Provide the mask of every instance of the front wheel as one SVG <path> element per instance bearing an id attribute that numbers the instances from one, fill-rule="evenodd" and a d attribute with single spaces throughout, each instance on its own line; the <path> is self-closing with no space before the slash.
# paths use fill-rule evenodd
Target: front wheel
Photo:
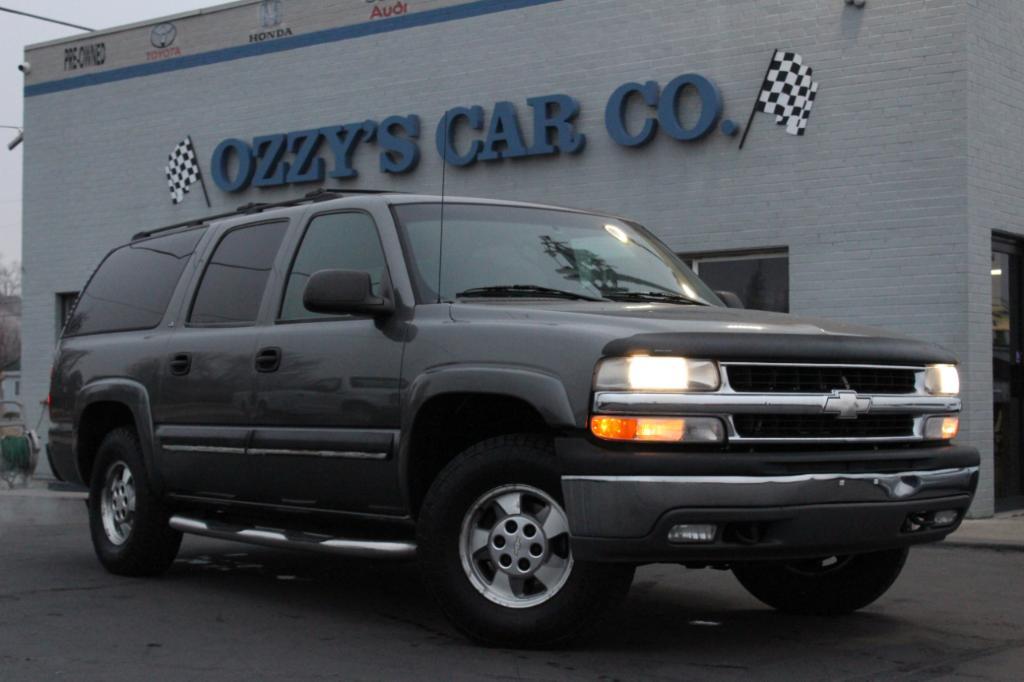
<path id="1" fill-rule="evenodd" d="M 902 570 L 909 552 L 905 548 L 863 554 L 794 561 L 739 564 L 733 566 L 732 570 L 742 585 L 754 596 L 768 605 L 785 612 L 809 615 L 841 615 L 861 609 L 881 597 L 893 584 Z"/>
<path id="2" fill-rule="evenodd" d="M 551 444 L 540 436 L 520 435 L 498 437 L 479 443 L 456 457 L 440 474 L 428 491 L 421 511 L 418 529 L 419 554 L 428 586 L 453 624 L 466 635 L 485 644 L 506 647 L 551 647 L 565 644 L 590 630 L 628 591 L 634 567 L 575 561 L 572 554 L 567 516 L 562 506 L 560 481 Z"/>

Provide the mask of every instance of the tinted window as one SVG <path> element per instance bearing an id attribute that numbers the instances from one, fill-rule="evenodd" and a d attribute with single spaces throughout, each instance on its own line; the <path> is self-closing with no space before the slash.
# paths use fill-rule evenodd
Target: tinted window
<path id="1" fill-rule="evenodd" d="M 240 228 L 228 232 L 217 246 L 207 266 L 194 301 L 189 321 L 194 324 L 248 324 L 256 321 L 266 283 L 287 227 L 287 222 L 282 221 Z"/>
<path id="2" fill-rule="evenodd" d="M 137 329 L 153 328 L 160 323 L 175 287 L 202 234 L 203 230 L 191 230 L 186 232 L 144 240 L 117 249 L 104 260 L 91 279 L 75 306 L 65 329 L 65 336 Z"/>
<path id="3" fill-rule="evenodd" d="M 365 271 L 370 273 L 374 294 L 379 295 L 381 282 L 385 272 L 385 259 L 375 224 L 370 216 L 364 213 L 340 213 L 319 216 L 311 222 L 303 239 L 290 272 L 280 315 L 281 320 L 290 320 L 320 317 L 323 315 L 306 310 L 302 301 L 303 291 L 310 276 L 319 270 L 334 269 Z"/>

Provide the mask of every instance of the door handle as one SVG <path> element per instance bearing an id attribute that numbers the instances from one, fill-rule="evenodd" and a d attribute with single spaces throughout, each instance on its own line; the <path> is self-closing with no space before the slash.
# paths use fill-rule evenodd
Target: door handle
<path id="1" fill-rule="evenodd" d="M 258 372 L 268 373 L 276 371 L 280 366 L 282 354 L 280 348 L 274 347 L 266 347 L 258 351 L 255 358 L 255 367 Z"/>
<path id="2" fill-rule="evenodd" d="M 191 366 L 191 356 L 187 353 L 177 353 L 172 356 L 169 364 L 170 368 L 171 374 L 179 376 L 187 375 L 189 373 Z"/>

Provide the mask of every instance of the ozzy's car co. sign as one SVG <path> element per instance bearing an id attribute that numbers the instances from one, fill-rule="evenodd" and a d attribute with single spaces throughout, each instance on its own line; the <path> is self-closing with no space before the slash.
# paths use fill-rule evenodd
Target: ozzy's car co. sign
<path id="1" fill-rule="evenodd" d="M 399 175 L 414 171 L 420 160 L 421 117 L 411 114 L 254 137 L 251 141 L 231 138 L 221 142 L 212 154 L 212 177 L 219 188 L 229 193 L 251 188 L 324 181 L 325 177 L 348 180 L 359 175 L 351 161 L 358 146 L 374 144 L 379 151 L 379 171 Z M 434 147 L 446 163 L 464 168 L 479 162 L 494 162 L 538 156 L 581 153 L 586 146 L 586 135 L 576 127 L 580 106 L 576 100 L 562 93 L 525 99 L 530 110 L 526 126 L 531 132 L 528 143 L 515 104 L 504 100 L 487 109 L 479 105 L 454 107 L 443 114 L 434 129 Z M 706 77 L 693 73 L 679 76 L 662 86 L 656 81 L 626 83 L 615 89 L 605 103 L 605 131 L 616 144 L 638 148 L 652 141 L 660 129 L 669 137 L 681 142 L 697 141 L 718 127 L 724 105 L 718 89 Z M 756 111 L 771 114 L 790 134 L 803 136 L 818 88 L 811 69 L 797 53 L 775 50 L 740 143 L 741 150 Z M 692 109 L 699 112 L 694 122 L 684 121 L 680 115 L 684 98 L 693 98 Z M 642 121 L 627 126 L 627 111 L 633 105 L 647 108 Z M 739 125 L 728 119 L 721 122 L 720 130 L 731 137 L 739 132 Z"/>
<path id="2" fill-rule="evenodd" d="M 398 175 L 414 171 L 420 160 L 421 117 L 413 114 L 258 136 L 250 141 L 232 138 L 222 141 L 212 153 L 211 172 L 215 184 L 225 192 L 238 192 L 250 187 L 264 188 L 297 183 L 314 183 L 329 178 L 350 179 L 359 176 L 351 161 L 358 146 L 374 144 L 379 151 L 379 171 Z M 435 149 L 450 165 L 466 167 L 478 162 L 493 162 L 536 156 L 580 153 L 586 145 L 586 135 L 576 128 L 580 105 L 564 93 L 528 98 L 528 127 L 532 134 L 528 145 L 515 104 L 503 100 L 486 109 L 480 105 L 455 107 L 447 111 L 434 126 Z M 652 141 L 659 127 L 670 137 L 683 142 L 700 139 L 715 128 L 722 113 L 722 99 L 716 87 L 702 75 L 685 74 L 662 86 L 655 82 L 623 84 L 612 93 L 607 103 L 604 123 L 608 134 L 618 144 L 637 147 Z M 647 106 L 651 112 L 637 130 L 629 130 L 626 121 L 626 109 L 634 98 Z M 685 124 L 679 115 L 683 97 L 695 97 L 700 114 L 695 123 Z M 725 133 L 734 134 L 737 128 L 731 120 L 721 124 Z"/>

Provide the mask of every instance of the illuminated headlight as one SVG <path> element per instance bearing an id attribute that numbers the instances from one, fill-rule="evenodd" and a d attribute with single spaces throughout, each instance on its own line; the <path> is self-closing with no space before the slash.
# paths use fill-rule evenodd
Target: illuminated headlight
<path id="1" fill-rule="evenodd" d="M 630 357 L 604 359 L 598 366 L 595 379 L 595 389 L 601 390 L 668 391 L 709 391 L 719 389 L 720 379 L 717 363 L 709 360 L 696 360 L 679 357 L 655 356 L 630 356 Z"/>
<path id="2" fill-rule="evenodd" d="M 933 395 L 955 396 L 959 394 L 960 388 L 959 374 L 956 366 L 947 364 L 928 365 L 925 375 L 925 388 L 927 392 Z"/>

